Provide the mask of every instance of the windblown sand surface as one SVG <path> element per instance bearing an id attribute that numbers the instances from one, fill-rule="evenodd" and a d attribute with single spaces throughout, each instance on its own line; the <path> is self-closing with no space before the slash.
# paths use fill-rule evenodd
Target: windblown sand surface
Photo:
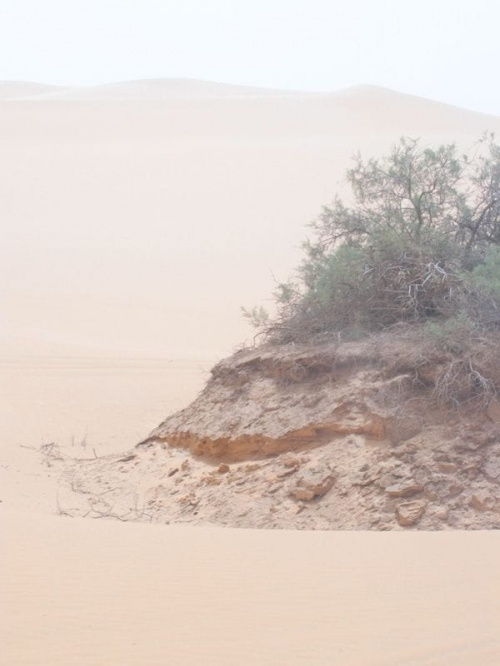
<path id="1" fill-rule="evenodd" d="M 166 416 L 191 401 L 202 386 L 209 367 L 250 334 L 238 308 L 266 302 L 276 279 L 285 278 L 297 261 L 305 225 L 333 195 L 355 149 L 367 155 L 384 151 L 400 134 L 420 135 L 427 141 L 456 140 L 468 148 L 485 129 L 500 131 L 500 119 L 365 86 L 329 95 L 280 93 L 189 82 L 155 81 L 106 86 L 91 90 L 59 90 L 22 84 L 0 86 L 0 210 L 2 222 L 0 384 L 0 495 L 2 612 L 0 627 L 4 662 L 10 666 L 189 664 L 268 664 L 496 666 L 500 662 L 499 541 L 498 533 L 302 533 L 179 528 L 57 517 L 57 478 L 41 468 L 35 448 L 55 440 L 67 452 L 91 457 L 129 449 Z"/>
<path id="2" fill-rule="evenodd" d="M 2 600 L 3 663 L 11 665 L 104 666 L 162 666 L 169 664 L 192 666 L 284 666 L 292 665 L 345 666 L 495 666 L 499 663 L 498 616 L 498 535 L 494 533 L 390 534 L 299 532 L 270 532 L 150 526 L 20 515 L 0 521 L 8 536 L 2 559 Z"/>

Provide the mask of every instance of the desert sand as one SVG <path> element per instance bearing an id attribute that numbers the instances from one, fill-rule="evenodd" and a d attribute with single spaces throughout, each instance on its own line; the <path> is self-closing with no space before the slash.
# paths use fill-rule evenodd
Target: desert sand
<path id="1" fill-rule="evenodd" d="M 136 666 L 173 664 L 221 666 L 246 665 L 393 666 L 496 666 L 498 662 L 498 535 L 494 533 L 450 533 L 386 534 L 261 531 L 137 525 L 50 517 L 11 515 L 9 524 L 2 516 L 2 530 L 8 534 L 2 560 L 2 604 L 3 660 L 8 665 Z"/>
<path id="2" fill-rule="evenodd" d="M 267 304 L 276 279 L 285 279 L 297 261 L 306 225 L 344 184 L 340 182 L 353 152 L 378 154 L 403 133 L 430 143 L 455 140 L 468 149 L 484 130 L 500 131 L 500 119 L 381 89 L 361 87 L 326 95 L 244 89 L 193 82 L 159 81 L 59 90 L 22 84 L 0 86 L 0 206 L 2 230 L 0 363 L 1 373 L 0 429 L 2 642 L 4 663 L 11 665 L 255 664 L 424 665 L 495 665 L 500 663 L 498 533 L 342 533 L 235 530 L 133 524 L 114 521 L 70 519 L 57 515 L 57 472 L 42 468 L 36 449 L 55 441 L 67 452 L 90 457 L 130 449 L 167 415 L 191 401 L 202 387 L 212 363 L 252 335 L 240 313 L 240 305 Z"/>

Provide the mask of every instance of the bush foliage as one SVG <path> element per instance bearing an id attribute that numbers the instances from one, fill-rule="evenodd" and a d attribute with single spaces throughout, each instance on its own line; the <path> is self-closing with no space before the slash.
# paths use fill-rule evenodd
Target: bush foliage
<path id="1" fill-rule="evenodd" d="M 500 147 L 491 135 L 485 135 L 478 143 L 474 157 L 462 155 L 454 144 L 441 146 L 435 149 L 421 147 L 419 140 L 402 138 L 384 158 L 364 161 L 359 154 L 354 159 L 354 166 L 346 173 L 354 198 L 350 207 L 337 197 L 330 206 L 326 206 L 312 226 L 314 236 L 304 244 L 304 259 L 293 280 L 278 286 L 276 297 L 278 312 L 273 321 L 267 320 L 261 309 L 253 311 L 255 323 L 275 342 L 307 341 L 330 335 L 351 339 L 404 322 L 440 321 L 459 318 L 487 327 L 500 325 Z"/>

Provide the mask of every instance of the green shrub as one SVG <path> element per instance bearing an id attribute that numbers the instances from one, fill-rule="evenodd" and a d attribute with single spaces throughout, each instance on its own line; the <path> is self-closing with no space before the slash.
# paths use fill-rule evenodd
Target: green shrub
<path id="1" fill-rule="evenodd" d="M 314 235 L 304 246 L 305 257 L 294 278 L 278 287 L 276 295 L 278 314 L 274 321 L 265 320 L 268 336 L 276 342 L 305 341 L 324 335 L 355 337 L 403 322 L 441 321 L 466 321 L 488 325 L 499 324 L 500 288 L 500 148 L 490 135 L 480 141 L 478 156 L 472 160 L 458 152 L 454 145 L 441 146 L 437 149 L 421 148 L 417 140 L 403 138 L 383 159 L 364 162 L 359 155 L 355 157 L 355 166 L 346 175 L 353 189 L 354 204 L 349 208 L 337 197 L 331 206 L 325 207 L 312 226 Z M 252 316 L 255 323 L 262 317 Z"/>
<path id="2" fill-rule="evenodd" d="M 475 283 L 486 292 L 490 294 L 496 299 L 500 300 L 500 246 L 491 246 L 486 252 L 483 262 L 476 266 L 472 271 L 472 278 Z"/>

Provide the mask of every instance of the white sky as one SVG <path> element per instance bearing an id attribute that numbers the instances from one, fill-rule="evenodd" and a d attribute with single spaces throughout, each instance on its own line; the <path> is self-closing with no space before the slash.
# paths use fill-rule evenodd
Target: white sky
<path id="1" fill-rule="evenodd" d="M 500 62 L 500 0 L 282 0 L 0 0 L 0 79 L 86 85 L 139 78 L 184 77 L 279 88 L 310 90 L 332 90 L 359 84 L 380 85 L 474 109 L 500 115 L 500 91 L 498 69 Z"/>

